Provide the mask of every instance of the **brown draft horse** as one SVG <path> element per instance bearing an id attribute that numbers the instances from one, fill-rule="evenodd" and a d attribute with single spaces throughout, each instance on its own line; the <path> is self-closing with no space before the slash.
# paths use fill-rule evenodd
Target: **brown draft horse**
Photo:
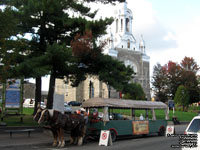
<path id="1" fill-rule="evenodd" d="M 71 145 L 73 143 L 75 144 L 76 141 L 78 141 L 78 145 L 82 145 L 84 136 L 85 136 L 86 130 L 86 123 L 84 117 L 78 114 L 63 114 L 60 112 L 56 110 L 48 109 L 43 109 L 40 107 L 39 107 L 35 116 L 34 115 L 34 120 L 38 122 L 39 124 L 43 124 L 52 131 L 54 139 L 53 144 L 53 146 L 63 147 L 65 146 L 64 133 L 65 130 L 71 132 L 70 141 Z"/>

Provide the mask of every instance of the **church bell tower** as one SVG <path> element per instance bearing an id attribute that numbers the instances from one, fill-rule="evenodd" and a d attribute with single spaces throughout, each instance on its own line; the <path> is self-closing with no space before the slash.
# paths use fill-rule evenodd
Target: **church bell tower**
<path id="1" fill-rule="evenodd" d="M 136 41 L 132 33 L 132 25 L 133 17 L 132 12 L 131 10 L 127 8 L 127 2 L 125 1 L 124 3 L 120 3 L 118 9 L 114 11 L 115 17 L 114 24 L 115 28 L 114 35 L 114 44 L 116 48 L 128 49 L 129 50 L 135 51 L 136 49 Z"/>

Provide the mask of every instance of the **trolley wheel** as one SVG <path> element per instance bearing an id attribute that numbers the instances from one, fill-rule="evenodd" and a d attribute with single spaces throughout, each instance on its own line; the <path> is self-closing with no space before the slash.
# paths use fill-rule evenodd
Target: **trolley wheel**
<path id="1" fill-rule="evenodd" d="M 114 130 L 110 130 L 112 141 L 113 142 L 115 142 L 117 138 L 116 132 Z"/>
<path id="2" fill-rule="evenodd" d="M 165 134 L 165 127 L 163 126 L 161 126 L 158 133 L 159 136 L 164 136 Z"/>

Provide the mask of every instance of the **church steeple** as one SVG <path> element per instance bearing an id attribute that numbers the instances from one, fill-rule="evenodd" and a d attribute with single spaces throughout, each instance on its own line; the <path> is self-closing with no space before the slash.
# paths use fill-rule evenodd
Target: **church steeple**
<path id="1" fill-rule="evenodd" d="M 131 50 L 136 50 L 136 41 L 132 33 L 132 26 L 133 16 L 132 11 L 127 7 L 127 3 L 126 1 L 124 2 L 119 4 L 118 8 L 119 9 L 115 10 L 115 19 L 114 23 L 115 27 L 114 44 L 115 47 L 118 48 L 126 49 Z"/>
<path id="2" fill-rule="evenodd" d="M 132 23 L 133 17 L 132 12 L 131 10 L 127 8 L 127 3 L 126 1 L 120 4 L 119 5 L 118 16 L 116 16 L 118 21 L 117 20 L 118 26 L 121 29 L 117 30 L 122 33 L 126 33 L 127 32 L 132 33 Z"/>
<path id="3" fill-rule="evenodd" d="M 143 35 L 141 35 L 141 40 L 139 44 L 139 50 L 144 54 L 146 54 L 145 47 L 145 42 L 143 38 Z"/>

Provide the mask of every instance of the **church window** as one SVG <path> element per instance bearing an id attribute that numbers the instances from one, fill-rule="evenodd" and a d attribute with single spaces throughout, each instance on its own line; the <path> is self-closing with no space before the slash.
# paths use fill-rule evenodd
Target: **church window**
<path id="1" fill-rule="evenodd" d="M 129 20 L 130 19 L 126 18 L 126 31 L 129 32 L 131 30 L 129 29 L 130 27 L 129 23 L 130 25 L 129 21 Z"/>
<path id="2" fill-rule="evenodd" d="M 89 84 L 89 98 L 93 98 L 94 96 L 94 86 L 93 82 L 90 81 Z"/>
<path id="3" fill-rule="evenodd" d="M 121 19 L 121 31 L 123 31 L 123 19 Z"/>
<path id="4" fill-rule="evenodd" d="M 116 34 L 118 31 L 118 18 L 116 21 Z"/>
<path id="5" fill-rule="evenodd" d="M 130 48 L 130 40 L 128 40 L 127 44 L 127 48 Z"/>
<path id="6" fill-rule="evenodd" d="M 147 80 L 143 80 L 143 86 L 146 87 L 147 86 L 146 81 Z"/>

